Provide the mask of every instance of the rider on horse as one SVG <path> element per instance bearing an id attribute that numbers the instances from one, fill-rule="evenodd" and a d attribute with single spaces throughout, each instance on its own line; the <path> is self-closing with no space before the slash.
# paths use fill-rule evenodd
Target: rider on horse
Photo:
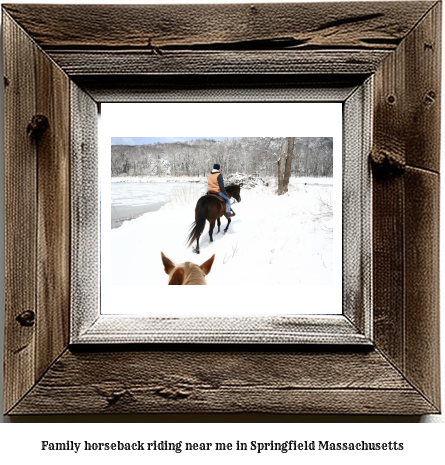
<path id="1" fill-rule="evenodd" d="M 226 204 L 226 211 L 225 216 L 228 218 L 234 216 L 234 213 L 231 212 L 231 208 L 230 199 L 228 198 L 226 190 L 224 185 L 224 181 L 222 175 L 220 171 L 220 164 L 214 164 L 211 172 L 208 177 L 208 192 L 212 191 L 215 192 L 225 200 Z"/>

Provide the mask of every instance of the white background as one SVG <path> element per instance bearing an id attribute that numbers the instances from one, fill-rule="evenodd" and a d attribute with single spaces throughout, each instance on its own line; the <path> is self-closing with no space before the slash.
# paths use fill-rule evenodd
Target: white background
<path id="1" fill-rule="evenodd" d="M 445 417 L 441 415 L 421 417 L 421 422 L 440 422 L 440 424 L 422 425 L 397 423 L 411 420 L 403 417 L 332 417 L 328 416 L 316 417 L 307 416 L 301 417 L 273 416 L 268 418 L 251 416 L 249 420 L 258 424 L 243 424 L 244 416 L 200 417 L 196 420 L 202 423 L 185 424 L 177 423 L 162 424 L 162 422 L 194 421 L 190 417 L 186 419 L 174 416 L 86 417 L 35 417 L 14 420 L 15 424 L 7 424 L 12 420 L 3 417 L 4 424 L 0 426 L 0 459 L 4 463 L 28 463 L 32 462 L 54 464 L 95 463 L 101 458 L 109 463 L 120 463 L 131 460 L 132 464 L 147 464 L 161 459 L 163 463 L 210 463 L 244 462 L 261 463 L 279 462 L 286 463 L 308 463 L 308 459 L 315 464 L 330 462 L 346 464 L 360 462 L 365 464 L 386 463 L 442 463 L 444 455 L 443 442 L 445 435 Z M 181 454 L 164 456 L 110 453 L 89 455 L 57 452 L 47 453 L 39 452 L 42 440 L 64 441 L 71 440 L 107 441 L 180 439 L 198 442 L 207 440 L 212 441 L 253 440 L 259 437 L 268 440 L 305 439 L 328 440 L 368 440 L 401 441 L 405 443 L 405 451 L 400 453 L 380 452 L 376 453 L 342 452 L 319 453 L 315 455 L 285 454 L 280 453 L 243 456 L 226 453 L 197 453 L 185 456 Z M 443 362 L 445 358 L 442 343 L 442 380 L 445 372 Z M 2 314 L 0 333 L 2 339 L 4 322 Z M 132 425 L 105 422 L 123 422 L 134 421 Z M 60 425 L 52 422 L 82 422 Z M 314 421 L 326 422 L 321 424 L 303 424 Z M 170 3 L 188 3 L 184 1 L 170 0 Z M 38 425 L 25 422 L 50 422 Z M 442 382 L 442 399 L 445 400 L 443 389 L 445 382 Z M 100 425 L 90 424 L 94 421 L 105 423 Z M 330 424 L 335 421 L 348 422 L 340 424 Z M 91 3 L 78 0 L 70 3 Z M 60 3 L 60 1 L 50 2 L 39 1 L 39 3 Z M 442 148 L 445 143 L 442 130 Z M 442 210 L 445 202 L 443 197 L 441 202 Z M 364 424 L 353 424 L 362 421 L 369 422 Z M 442 334 L 444 334 L 444 324 L 442 319 Z M 252 3 L 241 0 L 238 3 Z M 102 1 L 101 3 L 122 3 Z M 0 348 L 3 352 L 3 339 Z M 443 251 L 441 261 L 443 270 Z M 222 423 L 229 421 L 234 424 Z M 206 424 L 213 421 L 218 423 Z"/>
<path id="2" fill-rule="evenodd" d="M 292 307 L 292 314 L 342 314 L 342 268 L 341 215 L 342 199 L 341 193 L 342 125 L 342 103 L 158 103 L 140 104 L 102 104 L 101 109 L 100 140 L 101 201 L 102 205 L 101 256 L 102 260 L 101 305 L 102 313 L 111 314 L 127 313 L 124 309 L 138 309 L 137 313 L 149 314 L 162 308 L 166 314 L 171 314 L 165 307 L 165 297 L 168 292 L 168 308 L 183 315 L 196 315 L 196 302 L 212 302 L 211 312 L 202 316 L 227 315 L 231 313 L 241 317 L 240 309 L 252 309 L 250 314 L 265 315 L 290 314 L 284 309 Z M 111 286 L 110 241 L 110 179 L 111 137 L 163 137 L 207 136 L 220 137 L 334 137 L 334 192 L 333 201 L 334 223 L 334 284 L 321 286 L 255 285 L 230 287 L 231 302 L 236 305 L 227 305 L 227 299 L 214 299 L 213 295 L 223 295 L 228 290 L 222 286 L 159 286 L 155 285 L 137 286 Z M 156 115 L 148 123 L 146 115 Z M 163 306 L 153 305 L 154 302 L 164 302 Z M 293 305 L 298 297 L 298 305 Z"/>

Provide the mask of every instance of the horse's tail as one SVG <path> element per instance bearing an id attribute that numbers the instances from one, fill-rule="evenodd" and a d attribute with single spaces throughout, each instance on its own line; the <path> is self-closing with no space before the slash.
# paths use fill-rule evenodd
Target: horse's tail
<path id="1" fill-rule="evenodd" d="M 195 221 L 191 224 L 190 228 L 191 230 L 187 238 L 186 243 L 189 248 L 197 238 L 198 239 L 202 233 L 204 229 L 208 214 L 209 208 L 209 203 L 205 197 L 204 197 L 199 207 L 197 217 Z"/>

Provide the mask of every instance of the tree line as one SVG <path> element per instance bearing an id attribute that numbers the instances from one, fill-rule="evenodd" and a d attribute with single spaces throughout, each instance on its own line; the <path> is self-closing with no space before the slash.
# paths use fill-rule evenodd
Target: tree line
<path id="1" fill-rule="evenodd" d="M 223 172 L 227 174 L 238 172 L 248 174 L 254 173 L 264 177 L 276 177 L 280 170 L 284 170 L 284 165 L 279 164 L 284 152 L 290 162 L 285 174 L 292 176 L 325 177 L 333 177 L 333 139 L 325 137 L 270 138 L 266 137 L 240 137 L 216 141 L 209 139 L 199 139 L 186 142 L 164 143 L 131 146 L 125 145 L 111 145 L 111 173 L 112 177 L 123 176 L 205 176 L 210 172 L 214 163 L 219 163 Z M 288 140 L 293 139 L 291 150 Z"/>

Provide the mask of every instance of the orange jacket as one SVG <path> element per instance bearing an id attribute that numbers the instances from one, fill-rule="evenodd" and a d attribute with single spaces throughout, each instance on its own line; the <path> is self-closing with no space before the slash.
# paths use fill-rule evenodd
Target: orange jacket
<path id="1" fill-rule="evenodd" d="M 217 172 L 211 173 L 209 174 L 208 179 L 208 191 L 213 191 L 220 192 L 221 190 L 217 179 L 220 174 L 221 174 L 218 170 Z"/>

